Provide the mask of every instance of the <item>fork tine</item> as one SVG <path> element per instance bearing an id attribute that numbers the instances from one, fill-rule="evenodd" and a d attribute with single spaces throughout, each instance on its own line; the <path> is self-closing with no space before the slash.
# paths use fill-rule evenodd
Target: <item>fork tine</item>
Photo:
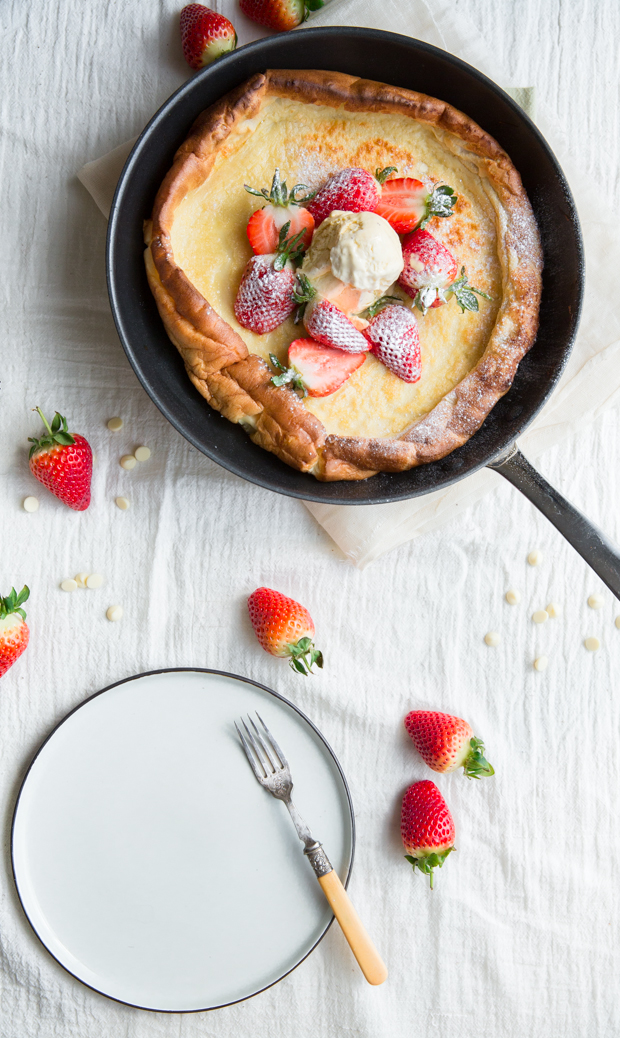
<path id="1" fill-rule="evenodd" d="M 269 775 L 273 773 L 273 767 L 268 768 L 268 764 L 271 765 L 271 761 L 267 755 L 267 762 L 266 762 L 264 752 L 249 728 L 244 719 L 241 720 L 248 740 L 263 771 L 265 779 Z M 251 724 L 251 720 L 248 715 L 248 719 Z"/>
<path id="2" fill-rule="evenodd" d="M 256 711 L 256 714 L 262 726 L 272 748 L 277 755 L 283 767 L 288 767 L 288 762 L 279 745 L 268 728 L 260 715 Z"/>
<path id="3" fill-rule="evenodd" d="M 243 734 L 235 721 L 235 727 L 239 736 L 241 743 L 256 779 L 260 782 L 264 776 L 259 773 L 255 760 L 254 755 Z"/>
<path id="4" fill-rule="evenodd" d="M 249 718 L 257 738 L 263 751 L 266 755 L 272 768 L 273 772 L 280 770 L 280 765 L 275 762 L 272 757 L 268 746 L 266 742 L 252 718 Z"/>

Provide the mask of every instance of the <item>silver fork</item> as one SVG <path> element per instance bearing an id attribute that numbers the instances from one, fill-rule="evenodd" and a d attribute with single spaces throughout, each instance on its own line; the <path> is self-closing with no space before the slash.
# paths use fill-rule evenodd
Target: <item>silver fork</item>
<path id="1" fill-rule="evenodd" d="M 338 876 L 319 842 L 315 840 L 291 799 L 293 783 L 290 767 L 280 747 L 258 713 L 256 713 L 260 728 L 248 714 L 248 724 L 242 718 L 235 726 L 244 750 L 257 781 L 275 797 L 285 803 L 308 858 L 333 912 L 367 981 L 374 986 L 383 983 L 387 977 L 387 970 L 356 912 Z"/>

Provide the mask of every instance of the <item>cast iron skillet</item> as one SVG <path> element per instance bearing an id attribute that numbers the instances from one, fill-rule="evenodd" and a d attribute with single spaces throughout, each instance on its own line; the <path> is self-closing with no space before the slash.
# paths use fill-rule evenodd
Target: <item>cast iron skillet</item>
<path id="1" fill-rule="evenodd" d="M 620 556 L 602 534 L 534 470 L 516 447 L 515 438 L 532 422 L 554 389 L 570 353 L 579 318 L 584 280 L 583 251 L 579 222 L 568 186 L 556 159 L 536 128 L 516 103 L 489 79 L 450 54 L 410 38 L 373 29 L 330 27 L 284 33 L 247 45 L 189 79 L 162 107 L 142 133 L 127 162 L 116 191 L 109 222 L 107 264 L 110 301 L 120 340 L 143 387 L 168 420 L 199 450 L 235 474 L 274 491 L 307 500 L 347 505 L 395 502 L 445 487 L 487 465 L 497 470 L 529 497 L 582 555 L 616 596 L 620 598 Z M 540 327 L 536 343 L 519 366 L 512 388 L 493 410 L 476 435 L 444 459 L 400 474 L 382 473 L 363 481 L 323 483 L 292 469 L 271 454 L 255 446 L 241 428 L 220 417 L 192 387 L 177 351 L 171 347 L 148 286 L 143 263 L 142 220 L 150 215 L 156 191 L 197 114 L 254 73 L 269 68 L 325 68 L 409 88 L 444 99 L 471 116 L 507 150 L 521 174 L 540 227 L 545 255 Z"/>

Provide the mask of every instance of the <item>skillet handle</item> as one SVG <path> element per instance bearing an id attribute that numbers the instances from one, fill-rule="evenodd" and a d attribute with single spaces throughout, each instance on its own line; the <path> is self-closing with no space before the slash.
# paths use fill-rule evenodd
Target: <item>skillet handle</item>
<path id="1" fill-rule="evenodd" d="M 602 532 L 540 475 L 515 446 L 487 466 L 497 471 L 516 487 L 541 511 L 586 561 L 617 598 L 620 599 L 620 552 L 605 536 Z"/>

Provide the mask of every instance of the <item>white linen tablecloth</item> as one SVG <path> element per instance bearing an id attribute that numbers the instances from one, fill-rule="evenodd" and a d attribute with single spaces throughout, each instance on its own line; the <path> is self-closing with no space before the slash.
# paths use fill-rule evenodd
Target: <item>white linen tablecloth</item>
<path id="1" fill-rule="evenodd" d="M 0 1038 L 230 1038 L 296 1038 L 310 1029 L 319 1038 L 408 1038 L 416 1032 L 519 1038 L 616 1038 L 620 1028 L 617 993 L 618 951 L 620 703 L 616 687 L 620 661 L 620 631 L 612 623 L 620 608 L 566 542 L 514 490 L 497 479 L 499 489 L 443 526 L 362 570 L 352 567 L 299 503 L 241 482 L 194 451 L 165 421 L 140 388 L 119 345 L 108 308 L 104 270 L 105 223 L 74 174 L 85 162 L 135 134 L 187 74 L 178 45 L 178 3 L 101 4 L 91 0 L 36 0 L 3 5 L 2 116 L 3 248 L 0 255 L 3 300 L 0 592 L 29 583 L 31 645 L 0 683 L 1 795 L 5 841 L 0 877 Z M 350 892 L 390 967 L 389 981 L 377 990 L 365 985 L 336 926 L 307 961 L 276 987 L 243 1004 L 205 1015 L 148 1014 L 110 1002 L 71 979 L 42 949 L 21 913 L 10 875 L 9 830 L 18 785 L 38 744 L 65 713 L 99 688 L 138 671 L 185 664 L 245 673 L 295 700 L 324 732 L 344 765 L 357 812 L 358 844 Z M 454 10 L 481 30 L 506 83 L 535 84 L 554 121 L 581 142 L 585 169 L 608 189 L 600 201 L 610 223 L 616 222 L 619 160 L 617 49 L 620 10 L 613 0 L 592 7 L 565 1 L 455 0 Z M 468 718 L 486 742 L 496 778 L 470 784 L 459 775 L 436 778 L 456 817 L 458 851 L 439 874 L 433 895 L 403 860 L 398 829 L 399 798 L 408 783 L 429 775 L 404 736 L 401 717 L 413 706 L 441 708 Z M 571 440 L 546 452 L 540 468 L 616 540 L 620 540 L 619 424 L 613 408 Z M 36 404 L 49 414 L 59 408 L 97 451 L 91 509 L 73 514 L 36 484 L 27 468 L 27 437 L 37 432 Z M 327 664 L 324 673 L 306 681 L 258 649 L 244 612 L 246 595 L 262 583 L 279 588 L 310 607 Z M 61 593 L 58 581 L 88 569 L 106 574 L 104 589 Z M 117 458 L 142 442 L 152 447 L 152 458 L 128 474 Z M 263 34 L 224 0 L 218 6 L 234 20 L 242 43 Z M 529 617 L 552 598 L 563 606 L 563 617 L 537 627 Z M 117 601 L 126 609 L 121 623 L 108 623 L 104 610 Z M 481 638 L 492 627 L 503 634 L 499 648 L 487 649 Z M 20 505 L 27 493 L 40 497 L 40 511 L 27 515 Z M 522 603 L 510 608 L 502 598 L 510 585 L 522 590 Z M 587 634 L 598 634 L 603 648 L 592 655 L 581 644 Z M 536 546 L 545 553 L 541 567 L 527 567 L 526 553 Z M 116 413 L 126 420 L 121 433 L 109 433 L 105 421 Z M 545 674 L 534 673 L 531 661 L 544 651 L 550 662 Z M 601 590 L 604 608 L 590 611 L 586 597 Z M 119 492 L 132 500 L 125 514 L 113 505 Z"/>

